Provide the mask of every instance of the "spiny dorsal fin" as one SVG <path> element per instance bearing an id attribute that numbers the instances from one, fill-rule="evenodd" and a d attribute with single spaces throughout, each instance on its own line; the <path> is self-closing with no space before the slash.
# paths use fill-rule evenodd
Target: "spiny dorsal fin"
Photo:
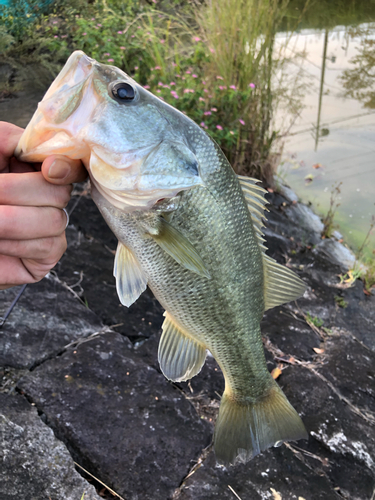
<path id="1" fill-rule="evenodd" d="M 297 299 L 303 294 L 306 288 L 302 280 L 291 270 L 279 264 L 265 253 L 267 249 L 264 243 L 263 233 L 262 229 L 264 226 L 262 219 L 266 219 L 264 212 L 267 209 L 263 206 L 268 203 L 264 196 L 268 192 L 256 184 L 259 180 L 242 176 L 238 176 L 240 184 L 246 200 L 253 223 L 257 239 L 262 252 L 264 271 L 264 279 L 265 289 L 264 293 L 265 303 L 265 310 Z"/>
<path id="2" fill-rule="evenodd" d="M 238 176 L 239 181 L 249 209 L 258 242 L 263 252 L 267 249 L 264 244 L 263 232 L 262 229 L 264 226 L 262 219 L 267 219 L 264 212 L 269 210 L 264 207 L 268 202 L 264 196 L 267 192 L 266 190 L 256 184 L 259 180 L 248 177 Z"/>
<path id="3" fill-rule="evenodd" d="M 209 278 L 211 277 L 202 259 L 197 251 L 185 236 L 168 222 L 164 218 L 160 217 L 160 225 L 157 234 L 150 233 L 150 235 L 160 247 L 180 264 L 187 269 L 199 275 Z"/>
<path id="4" fill-rule="evenodd" d="M 201 344 L 185 333 L 175 322 L 168 312 L 164 312 L 165 319 L 162 326 L 163 331 L 159 345 L 158 356 L 160 367 L 163 373 L 167 379 L 177 382 L 186 381 L 199 373 L 205 361 L 206 355 L 206 348 Z"/>
<path id="5" fill-rule="evenodd" d="M 116 279 L 116 287 L 119 298 L 122 304 L 128 307 L 136 301 L 137 299 L 146 288 L 147 284 L 147 279 L 144 275 L 139 263 L 131 251 L 119 241 L 116 253 L 114 264 L 114 271 L 113 273 Z"/>

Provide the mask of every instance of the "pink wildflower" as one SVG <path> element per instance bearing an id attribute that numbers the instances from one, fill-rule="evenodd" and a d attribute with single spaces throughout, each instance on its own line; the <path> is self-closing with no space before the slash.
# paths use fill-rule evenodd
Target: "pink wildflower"
<path id="1" fill-rule="evenodd" d="M 110 62 L 114 62 L 114 60 L 115 59 L 111 58 L 106 61 Z"/>
<path id="2" fill-rule="evenodd" d="M 249 86 L 251 88 L 255 88 L 255 84 L 254 83 L 250 83 Z"/>
<path id="3" fill-rule="evenodd" d="M 126 50 L 126 47 L 122 46 L 119 48 L 122 50 Z"/>
<path id="4" fill-rule="evenodd" d="M 164 85 L 162 81 L 161 83 L 159 80 L 158 85 L 159 86 L 163 86 Z"/>
<path id="5" fill-rule="evenodd" d="M 53 24 L 57 24 L 59 22 L 55 20 L 54 22 L 53 20 Z"/>
<path id="6" fill-rule="evenodd" d="M 208 93 L 208 90 L 207 89 L 203 89 L 203 92 Z"/>
<path id="7" fill-rule="evenodd" d="M 199 101 L 201 101 L 205 102 L 205 99 L 203 97 L 199 97 Z"/>
<path id="8" fill-rule="evenodd" d="M 131 35 L 131 38 L 134 38 L 135 36 L 136 35 Z"/>
<path id="9" fill-rule="evenodd" d="M 236 90 L 236 86 L 234 85 L 232 85 L 228 88 L 235 90 Z"/>
<path id="10" fill-rule="evenodd" d="M 159 93 L 162 91 L 159 89 L 157 89 L 156 92 Z"/>
<path id="11" fill-rule="evenodd" d="M 201 41 L 202 40 L 198 37 L 194 37 L 194 41 L 197 42 Z"/>
<path id="12" fill-rule="evenodd" d="M 95 21 L 95 20 L 94 16 L 92 19 L 91 17 L 91 21 Z"/>
<path id="13" fill-rule="evenodd" d="M 110 56 L 110 53 L 104 53 L 104 56 Z"/>
<path id="14" fill-rule="evenodd" d="M 223 77 L 221 76 L 216 76 L 216 79 L 223 80 Z"/>
<path id="15" fill-rule="evenodd" d="M 171 91 L 171 95 L 175 98 L 178 99 L 179 98 L 178 94 L 174 91 Z"/>
<path id="16" fill-rule="evenodd" d="M 215 50 L 212 48 L 210 48 L 210 51 L 211 53 L 215 53 Z"/>
<path id="17" fill-rule="evenodd" d="M 144 88 L 146 89 L 150 89 L 150 86 L 149 85 L 145 85 Z"/>
<path id="18" fill-rule="evenodd" d="M 203 113 L 205 114 L 203 115 L 208 116 L 212 114 L 211 111 L 207 111 Z"/>
<path id="19" fill-rule="evenodd" d="M 123 34 L 123 32 L 121 31 L 116 32 L 119 34 Z"/>
<path id="20" fill-rule="evenodd" d="M 228 132 L 232 135 L 234 135 L 234 132 L 232 131 Z"/>
<path id="21" fill-rule="evenodd" d="M 61 38 L 67 38 L 67 35 L 61 35 Z"/>
<path id="22" fill-rule="evenodd" d="M 98 23 L 97 26 L 99 27 L 103 27 L 101 26 L 103 25 Z"/>
<path id="23" fill-rule="evenodd" d="M 245 125 L 245 121 L 241 119 L 239 119 L 239 121 L 241 125 Z"/>
<path id="24" fill-rule="evenodd" d="M 223 130 L 223 127 L 221 125 L 217 125 L 216 128 L 219 130 Z"/>
<path id="25" fill-rule="evenodd" d="M 192 71 L 188 70 L 184 73 L 189 74 L 191 74 L 191 72 Z"/>
<path id="26" fill-rule="evenodd" d="M 221 90 L 224 90 L 224 86 L 219 86 L 220 91 Z"/>
<path id="27" fill-rule="evenodd" d="M 200 124 L 201 127 L 205 127 L 205 123 L 202 121 Z"/>
<path id="28" fill-rule="evenodd" d="M 217 112 L 217 108 L 214 107 L 210 109 L 212 110 L 210 111 Z"/>
<path id="29" fill-rule="evenodd" d="M 165 40 L 164 39 L 160 39 L 160 43 L 163 44 L 165 43 Z"/>
<path id="30" fill-rule="evenodd" d="M 192 74 L 192 75 L 193 78 L 197 78 L 199 76 L 195 74 Z"/>
<path id="31" fill-rule="evenodd" d="M 140 68 L 137 66 L 135 66 L 134 69 L 137 70 Z"/>
<path id="32" fill-rule="evenodd" d="M 85 31 L 82 35 L 82 36 L 86 36 L 87 34 Z"/>
<path id="33" fill-rule="evenodd" d="M 206 81 L 202 81 L 202 84 L 205 85 L 206 85 Z"/>
<path id="34" fill-rule="evenodd" d="M 175 74 L 176 79 L 177 78 L 181 78 L 181 75 L 177 74 Z"/>
<path id="35" fill-rule="evenodd" d="M 55 35 L 54 38 L 59 38 L 59 36 L 57 35 Z"/>
<path id="36" fill-rule="evenodd" d="M 175 82 L 170 82 L 170 86 L 175 86 L 176 85 Z"/>
<path id="37" fill-rule="evenodd" d="M 155 66 L 155 68 L 153 69 L 157 70 L 161 70 L 161 67 L 159 66 Z"/>
<path id="38" fill-rule="evenodd" d="M 170 86 L 168 85 L 164 85 L 164 88 L 166 88 L 170 89 Z"/>

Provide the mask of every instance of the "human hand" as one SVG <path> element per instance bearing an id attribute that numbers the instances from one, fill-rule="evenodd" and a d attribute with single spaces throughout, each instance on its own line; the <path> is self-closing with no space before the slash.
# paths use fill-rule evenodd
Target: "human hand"
<path id="1" fill-rule="evenodd" d="M 14 158 L 13 153 L 24 130 L 6 122 L 0 122 L 0 290 L 16 285 L 36 282 L 42 279 L 56 264 L 66 250 L 65 230 L 68 218 L 62 209 L 69 203 L 73 182 L 79 182 L 87 178 L 87 173 L 79 160 L 72 160 L 62 156 L 52 156 L 47 158 L 42 165 L 25 163 Z"/>

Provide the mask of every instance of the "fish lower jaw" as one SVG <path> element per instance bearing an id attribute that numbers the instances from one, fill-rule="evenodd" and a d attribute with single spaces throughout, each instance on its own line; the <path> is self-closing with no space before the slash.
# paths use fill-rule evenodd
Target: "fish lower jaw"
<path id="1" fill-rule="evenodd" d="M 170 190 L 155 190 L 151 192 L 143 192 L 135 190 L 131 192 L 125 191 L 115 191 L 105 187 L 100 184 L 90 175 L 91 184 L 99 193 L 103 197 L 113 206 L 125 212 L 131 212 L 139 210 L 144 211 L 150 210 L 160 199 L 167 198 L 174 198 L 181 190 L 180 188 L 172 191 Z"/>

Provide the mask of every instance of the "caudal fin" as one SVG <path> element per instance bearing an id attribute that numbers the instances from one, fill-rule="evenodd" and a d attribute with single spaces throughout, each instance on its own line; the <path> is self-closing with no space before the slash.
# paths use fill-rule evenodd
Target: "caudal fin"
<path id="1" fill-rule="evenodd" d="M 282 391 L 276 383 L 266 395 L 254 403 L 241 403 L 224 392 L 221 402 L 218 418 L 216 424 L 214 436 L 214 445 L 216 457 L 219 463 L 233 464 L 237 462 L 246 462 L 264 450 L 279 443 L 290 440 L 307 439 L 308 436 L 304 425 L 300 417 L 291 405 Z"/>

